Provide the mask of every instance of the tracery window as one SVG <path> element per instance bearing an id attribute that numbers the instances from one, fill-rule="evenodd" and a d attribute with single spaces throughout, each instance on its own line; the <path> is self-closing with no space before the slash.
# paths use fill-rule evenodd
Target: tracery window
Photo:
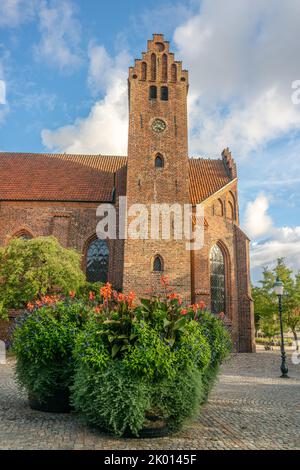
<path id="1" fill-rule="evenodd" d="M 223 311 L 225 314 L 225 262 L 223 253 L 218 245 L 214 245 L 211 250 L 210 257 L 210 273 L 211 295 L 211 312 L 217 314 Z"/>
<path id="2" fill-rule="evenodd" d="M 89 282 L 107 282 L 108 278 L 109 254 L 109 250 L 108 246 L 107 241 L 103 240 L 97 238 L 92 240 L 89 244 L 87 249 L 86 260 L 86 277 Z"/>
<path id="3" fill-rule="evenodd" d="M 163 168 L 164 166 L 164 161 L 162 156 L 161 155 L 157 155 L 155 159 L 155 167 L 158 168 Z"/>
<path id="4" fill-rule="evenodd" d="M 161 257 L 157 255 L 154 260 L 153 265 L 153 271 L 156 272 L 162 272 L 163 270 L 163 264 L 162 259 Z"/>

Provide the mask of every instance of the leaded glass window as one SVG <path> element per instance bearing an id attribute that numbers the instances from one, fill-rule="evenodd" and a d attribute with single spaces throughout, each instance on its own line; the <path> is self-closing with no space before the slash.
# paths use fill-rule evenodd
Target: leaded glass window
<path id="1" fill-rule="evenodd" d="M 157 155 L 155 159 L 155 167 L 158 168 L 162 168 L 164 167 L 164 163 L 163 158 L 161 155 Z"/>
<path id="2" fill-rule="evenodd" d="M 94 239 L 96 240 L 91 241 L 88 247 L 87 253 L 86 272 L 87 280 L 90 282 L 101 282 L 105 283 L 108 279 L 109 251 L 107 241 L 99 239 Z"/>
<path id="3" fill-rule="evenodd" d="M 217 314 L 221 312 L 225 312 L 225 266 L 223 253 L 218 245 L 214 245 L 211 250 L 210 259 L 210 271 L 211 293 L 211 309 L 213 313 Z"/>
<path id="4" fill-rule="evenodd" d="M 31 235 L 27 233 L 25 233 L 21 234 L 18 238 L 20 238 L 26 241 L 31 240 L 32 238 L 32 236 Z"/>
<path id="5" fill-rule="evenodd" d="M 163 271 L 162 260 L 160 257 L 161 256 L 156 256 L 154 260 L 153 267 L 153 271 L 157 272 L 161 272 Z"/>

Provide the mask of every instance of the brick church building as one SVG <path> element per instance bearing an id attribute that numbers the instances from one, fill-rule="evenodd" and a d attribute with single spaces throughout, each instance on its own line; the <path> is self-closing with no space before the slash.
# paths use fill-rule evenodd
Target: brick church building
<path id="1" fill-rule="evenodd" d="M 220 159 L 188 158 L 187 94 L 189 86 L 188 73 L 169 50 L 169 44 L 161 34 L 154 34 L 141 58 L 135 61 L 134 66 L 129 68 L 128 90 L 129 100 L 129 125 L 128 156 L 45 154 L 0 153 L 0 245 L 6 245 L 12 237 L 30 237 L 54 235 L 65 247 L 71 247 L 82 253 L 82 264 L 89 281 L 110 281 L 116 289 L 135 290 L 139 296 L 159 288 L 161 274 L 168 275 L 171 284 L 188 303 L 203 300 L 214 313 L 224 312 L 231 329 L 236 351 L 249 352 L 254 351 L 254 325 L 249 272 L 249 240 L 239 227 L 239 219 L 236 165 L 228 148 L 223 151 Z M 133 204 L 202 204 L 204 208 L 204 246 L 200 249 L 192 251 L 186 249 L 185 240 L 169 239 L 98 239 L 96 233 L 97 222 L 96 209 L 102 202 L 114 204 L 118 212 L 119 196 L 127 195 L 127 207 Z"/>

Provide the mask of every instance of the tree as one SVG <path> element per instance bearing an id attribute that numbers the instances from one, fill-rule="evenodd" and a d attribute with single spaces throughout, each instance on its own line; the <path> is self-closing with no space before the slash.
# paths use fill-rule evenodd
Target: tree
<path id="1" fill-rule="evenodd" d="M 73 250 L 64 248 L 59 243 L 54 237 L 39 237 L 31 240 L 25 240 L 20 238 L 12 240 L 6 247 L 0 248 L 0 315 L 5 316 L 8 309 L 15 309 L 24 308 L 28 302 L 36 299 L 41 296 L 53 293 L 59 293 L 66 294 L 71 290 L 75 291 L 85 282 L 85 278 L 80 266 L 80 254 Z"/>
<path id="2" fill-rule="evenodd" d="M 278 258 L 276 267 L 272 270 L 264 267 L 263 274 L 263 278 L 260 282 L 261 286 L 253 288 L 253 293 L 256 322 L 267 337 L 273 336 L 279 332 L 278 311 L 278 302 L 277 297 L 273 291 L 273 286 L 278 275 L 284 284 L 283 311 L 283 317 L 284 327 L 292 331 L 297 345 L 298 338 L 297 331 L 300 327 L 300 272 L 293 278 L 293 271 L 286 266 L 283 258 Z"/>

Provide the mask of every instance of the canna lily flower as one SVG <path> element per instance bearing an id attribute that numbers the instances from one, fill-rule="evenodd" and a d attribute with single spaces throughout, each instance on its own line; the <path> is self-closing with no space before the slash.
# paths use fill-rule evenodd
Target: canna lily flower
<path id="1" fill-rule="evenodd" d="M 135 301 L 136 294 L 132 291 L 128 294 L 127 298 L 127 302 L 129 307 L 132 307 L 133 305 L 134 299 Z"/>
<path id="2" fill-rule="evenodd" d="M 106 301 L 112 297 L 112 286 L 111 284 L 107 282 L 104 286 L 100 288 L 100 293 L 101 295 L 104 299 Z"/>
<path id="3" fill-rule="evenodd" d="M 205 302 L 201 300 L 198 305 L 200 306 L 198 307 L 202 310 L 203 310 L 207 307 L 206 306 Z"/>
<path id="4" fill-rule="evenodd" d="M 71 299 L 75 298 L 76 292 L 74 291 L 70 291 L 69 294 L 70 298 L 73 298 Z"/>
<path id="5" fill-rule="evenodd" d="M 89 299 L 90 301 L 94 301 L 95 297 L 95 295 L 91 290 L 89 293 Z"/>
<path id="6" fill-rule="evenodd" d="M 170 293 L 172 294 L 168 294 L 167 297 L 170 300 L 175 300 L 175 298 L 178 302 L 180 306 L 182 304 L 182 300 L 179 294 L 175 293 Z"/>
<path id="7" fill-rule="evenodd" d="M 181 315 L 186 315 L 188 312 L 188 310 L 186 309 L 182 309 L 180 312 Z"/>
<path id="8" fill-rule="evenodd" d="M 162 275 L 161 278 L 161 283 L 163 287 L 167 287 L 169 283 L 169 279 L 168 276 Z"/>
<path id="9" fill-rule="evenodd" d="M 125 302 L 126 300 L 126 296 L 122 293 L 118 293 L 117 300 L 119 302 Z"/>
<path id="10" fill-rule="evenodd" d="M 27 308 L 29 311 L 33 311 L 34 307 L 34 304 L 30 302 L 28 302 L 27 307 Z"/>

